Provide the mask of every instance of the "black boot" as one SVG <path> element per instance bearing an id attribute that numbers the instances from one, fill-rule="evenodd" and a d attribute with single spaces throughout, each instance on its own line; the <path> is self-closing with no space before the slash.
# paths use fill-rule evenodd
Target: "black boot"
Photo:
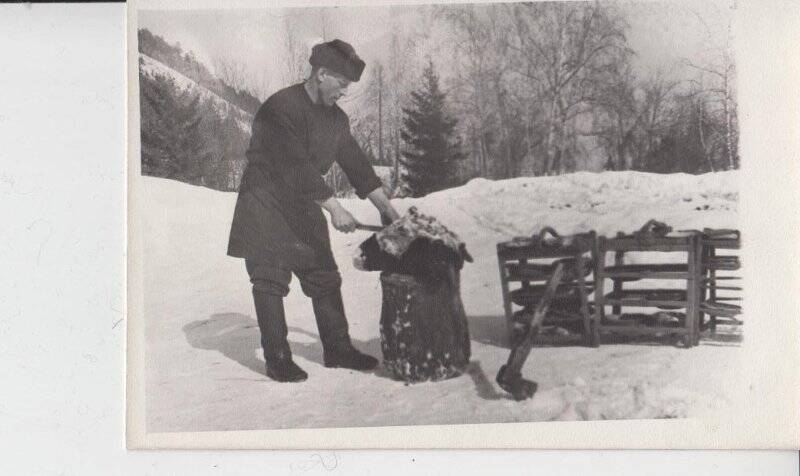
<path id="1" fill-rule="evenodd" d="M 378 359 L 362 353 L 353 347 L 349 336 L 347 323 L 340 291 L 337 290 L 324 296 L 312 298 L 312 303 L 323 347 L 324 366 L 329 368 L 336 367 L 358 370 L 373 370 L 378 364 Z"/>
<path id="2" fill-rule="evenodd" d="M 378 360 L 372 356 L 362 353 L 353 347 L 349 339 L 345 342 L 341 342 L 329 349 L 324 349 L 324 363 L 325 367 L 334 368 L 344 368 L 365 371 L 374 369 L 378 364 Z"/>
<path id="3" fill-rule="evenodd" d="M 261 343 L 266 364 L 266 375 L 273 380 L 280 382 L 299 382 L 307 379 L 308 374 L 293 362 L 289 345 L 287 340 L 288 330 L 286 326 L 282 297 L 261 292 L 254 289 L 253 293 L 258 323 L 261 334 Z"/>
<path id="4" fill-rule="evenodd" d="M 288 359 L 280 360 L 276 360 L 266 363 L 266 375 L 273 380 L 284 383 L 287 382 L 301 382 L 306 380 L 308 376 L 306 372 L 304 371 L 289 357 Z"/>

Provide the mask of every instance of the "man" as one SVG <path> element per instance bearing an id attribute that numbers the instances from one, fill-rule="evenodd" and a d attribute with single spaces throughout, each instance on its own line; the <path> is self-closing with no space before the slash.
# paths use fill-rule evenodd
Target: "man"
<path id="1" fill-rule="evenodd" d="M 334 196 L 322 178 L 335 160 L 340 165 L 360 199 L 369 198 L 379 212 L 384 224 L 399 218 L 367 158 L 351 135 L 348 117 L 336 104 L 351 83 L 359 80 L 365 65 L 348 43 L 338 40 L 315 45 L 310 58 L 312 70 L 309 80 L 279 91 L 266 100 L 254 117 L 251 140 L 247 153 L 248 163 L 242 178 L 229 239 L 228 255 L 243 258 L 250 278 L 268 377 L 280 382 L 304 381 L 308 376 L 294 361 L 288 344 L 283 299 L 288 293 L 292 272 L 299 278 L 304 293 L 311 298 L 322 345 L 325 366 L 369 371 L 377 365 L 377 360 L 356 350 L 351 343 L 340 290 L 341 280 L 331 249 L 327 224 L 321 209 L 328 211 L 335 229 L 348 233 L 354 231 L 357 222 Z"/>

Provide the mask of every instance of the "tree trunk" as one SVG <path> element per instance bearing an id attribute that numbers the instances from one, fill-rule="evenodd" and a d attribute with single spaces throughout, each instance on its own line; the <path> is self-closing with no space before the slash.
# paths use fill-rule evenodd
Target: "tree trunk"
<path id="1" fill-rule="evenodd" d="M 382 102 L 383 104 L 382 95 L 383 84 L 382 75 L 382 66 L 379 65 L 378 70 L 378 146 L 379 164 L 384 165 L 383 146 L 383 131 L 382 127 L 383 123 L 382 117 L 383 113 L 383 109 Z"/>
<path id="2" fill-rule="evenodd" d="M 488 154 L 487 147 L 485 141 L 485 137 L 482 128 L 479 139 L 480 151 L 480 177 L 488 177 L 488 160 L 487 158 Z"/>
<path id="3" fill-rule="evenodd" d="M 533 133 L 531 124 L 533 123 L 533 119 L 529 119 L 528 123 L 526 126 L 526 150 L 525 159 L 524 159 L 527 164 L 527 172 L 535 171 L 535 158 L 533 150 L 533 139 L 532 137 Z M 518 170 L 519 175 L 525 175 L 523 171 L 521 166 Z"/>
<path id="4" fill-rule="evenodd" d="M 733 135 L 732 114 L 730 104 L 730 100 L 731 96 L 729 88 L 729 82 L 727 70 L 724 79 L 725 98 L 723 102 L 724 112 L 726 120 L 726 141 L 728 152 L 728 169 L 732 170 L 736 168 L 735 159 L 735 152 L 733 148 Z"/>
<path id="5" fill-rule="evenodd" d="M 480 147 L 476 131 L 473 124 L 470 127 L 471 140 L 472 152 L 472 167 L 476 175 L 480 176 Z"/>
<path id="6" fill-rule="evenodd" d="M 698 120 L 699 136 L 701 144 L 702 151 L 711 172 L 714 172 L 715 170 L 712 159 L 710 157 L 705 139 L 705 136 L 703 126 L 704 116 L 703 111 L 703 107 L 699 108 L 698 116 L 699 116 Z"/>
<path id="7" fill-rule="evenodd" d="M 506 106 L 505 99 L 505 93 L 501 88 L 499 81 L 496 81 L 495 88 L 497 91 L 497 98 L 499 109 L 500 128 L 502 145 L 501 143 L 502 154 L 503 178 L 512 178 L 513 176 L 512 172 L 511 159 L 510 141 L 507 124 Z"/>
<path id="8" fill-rule="evenodd" d="M 618 129 L 617 132 L 618 136 L 617 143 L 617 170 L 622 171 L 626 170 L 625 150 L 624 141 L 624 126 L 622 118 L 621 113 L 617 112 L 617 125 Z"/>
<path id="9" fill-rule="evenodd" d="M 436 381 L 456 376 L 464 372 L 470 357 L 470 341 L 466 318 L 460 295 L 460 280 L 458 271 L 451 272 L 451 279 L 441 281 L 436 290 L 424 285 L 410 275 L 381 272 L 383 296 L 380 329 L 383 363 L 393 376 L 408 383 L 430 380 Z"/>
<path id="10" fill-rule="evenodd" d="M 552 166 L 556 153 L 556 145 L 557 123 L 558 120 L 556 116 L 556 99 L 554 96 L 550 110 L 550 123 L 546 143 L 546 152 L 543 175 L 550 175 Z"/>
<path id="11" fill-rule="evenodd" d="M 392 196 L 396 195 L 398 188 L 400 184 L 400 173 L 399 169 L 400 159 L 400 143 L 399 132 L 395 130 L 394 139 L 394 174 L 392 182 Z"/>

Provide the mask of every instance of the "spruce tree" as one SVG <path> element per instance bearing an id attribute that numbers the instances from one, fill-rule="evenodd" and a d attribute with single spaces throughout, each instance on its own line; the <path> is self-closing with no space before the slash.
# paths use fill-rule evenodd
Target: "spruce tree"
<path id="1" fill-rule="evenodd" d="M 412 197 L 418 197 L 456 185 L 456 168 L 460 160 L 464 157 L 461 151 L 460 144 L 455 136 L 456 120 L 448 115 L 445 110 L 445 94 L 439 89 L 439 80 L 434 70 L 433 64 L 430 60 L 422 76 L 422 86 L 416 91 L 411 92 L 411 107 L 403 109 L 404 116 L 401 136 L 406 145 L 401 162 L 405 169 L 401 175 L 404 187 Z"/>
<path id="2" fill-rule="evenodd" d="M 200 127 L 205 109 L 215 122 L 220 121 L 210 101 L 202 102 L 199 95 L 178 88 L 172 78 L 158 74 L 149 75 L 140 73 L 142 174 L 166 177 L 204 186 L 208 180 L 204 175 L 204 164 L 211 160 L 207 139 Z"/>

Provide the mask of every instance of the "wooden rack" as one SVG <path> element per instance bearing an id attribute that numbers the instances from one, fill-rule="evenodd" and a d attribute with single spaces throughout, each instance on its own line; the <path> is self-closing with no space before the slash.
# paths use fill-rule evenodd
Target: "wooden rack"
<path id="1" fill-rule="evenodd" d="M 614 238 L 597 237 L 594 232 L 561 237 L 552 228 L 545 228 L 538 236 L 514 239 L 497 245 L 505 315 L 511 341 L 526 329 L 518 328 L 545 294 L 546 285 L 558 263 L 564 264 L 564 276 L 549 307 L 543 326 L 558 325 L 582 332 L 586 345 L 599 346 L 602 333 L 622 335 L 678 335 L 686 348 L 698 345 L 701 332 L 708 330 L 713 334 L 719 324 L 739 325 L 741 310 L 737 271 L 740 267 L 739 257 L 734 254 L 722 254 L 723 250 L 740 250 L 740 231 L 723 229 L 688 230 L 674 233 L 665 225 L 651 220 L 640 230 L 631 234 L 619 234 Z M 681 259 L 653 263 L 637 264 L 626 262 L 626 255 L 631 252 L 652 254 L 681 253 Z M 680 281 L 682 286 L 647 288 L 629 286 L 642 280 Z M 605 265 L 608 253 L 613 253 L 613 266 Z M 520 283 L 519 287 L 511 289 L 512 283 Z M 595 301 L 588 301 L 591 294 Z"/>
<path id="2" fill-rule="evenodd" d="M 524 315 L 532 313 L 537 303 L 545 293 L 546 285 L 558 263 L 562 263 L 564 267 L 563 277 L 549 306 L 549 311 L 542 324 L 548 326 L 558 325 L 579 330 L 587 345 L 596 345 L 592 328 L 592 314 L 588 297 L 593 292 L 594 282 L 586 279 L 593 273 L 596 236 L 594 232 L 560 237 L 552 228 L 546 227 L 535 237 L 517 238 L 497 245 L 498 258 L 505 313 L 510 340 L 514 342 L 514 336 L 527 330 L 519 328 L 520 323 L 525 322 Z M 521 283 L 517 289 L 511 289 L 511 283 Z M 514 305 L 522 308 L 514 312 Z"/>
<path id="3" fill-rule="evenodd" d="M 698 333 L 703 330 L 709 329 L 712 334 L 716 332 L 717 324 L 741 325 L 742 321 L 737 318 L 741 313 L 741 306 L 735 303 L 742 300 L 740 293 L 743 288 L 736 283 L 741 279 L 738 275 L 729 273 L 740 269 L 740 263 L 738 255 L 720 254 L 721 250 L 739 250 L 741 245 L 740 234 L 738 230 L 726 229 L 707 229 L 703 230 L 701 238 L 702 270 L 700 316 L 698 322 Z M 717 291 L 723 291 L 724 296 Z M 706 314 L 709 319 L 705 321 Z"/>
<path id="4" fill-rule="evenodd" d="M 626 335 L 643 335 L 674 334 L 682 336 L 684 346 L 688 348 L 697 344 L 697 330 L 700 305 L 700 295 L 698 285 L 701 281 L 700 234 L 695 232 L 669 235 L 649 232 L 647 225 L 641 231 L 630 235 L 620 234 L 615 238 L 600 237 L 597 242 L 595 278 L 597 283 L 594 306 L 595 313 L 593 329 L 596 333 L 605 332 Z M 685 258 L 679 262 L 666 262 L 650 264 L 625 264 L 625 254 L 630 252 L 664 253 L 673 252 L 685 252 Z M 662 288 L 648 289 L 627 287 L 625 283 L 638 281 L 643 279 L 656 280 L 679 280 L 686 283 L 679 288 Z M 658 311 L 638 312 L 624 312 L 626 307 L 650 308 Z M 609 267 L 605 265 L 607 253 L 614 253 L 614 265 Z M 604 293 L 607 280 L 611 281 L 613 288 L 610 293 Z M 606 306 L 612 306 L 612 312 L 606 315 Z M 593 338 L 599 342 L 599 335 Z"/>

